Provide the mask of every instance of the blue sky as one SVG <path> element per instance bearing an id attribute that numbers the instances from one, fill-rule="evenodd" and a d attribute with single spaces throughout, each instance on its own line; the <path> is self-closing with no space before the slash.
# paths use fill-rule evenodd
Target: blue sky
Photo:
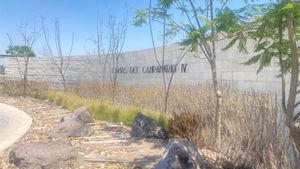
<path id="1" fill-rule="evenodd" d="M 27 23 L 32 25 L 35 21 L 39 26 L 41 17 L 44 17 L 46 21 L 46 25 L 51 33 L 53 33 L 54 27 L 54 20 L 58 20 L 60 22 L 63 48 L 67 51 L 70 44 L 71 36 L 74 31 L 75 36 L 74 41 L 73 55 L 82 55 L 86 54 L 84 47 L 85 45 L 89 52 L 92 47 L 87 44 L 87 39 L 95 37 L 96 33 L 97 17 L 100 16 L 103 20 L 104 24 L 109 14 L 119 17 L 122 17 L 127 10 L 128 12 L 128 28 L 126 42 L 124 47 L 124 51 L 129 51 L 147 48 L 151 47 L 150 35 L 148 26 L 136 27 L 131 24 L 137 9 L 142 9 L 148 6 L 148 0 L 0 0 L 0 19 L 1 23 L 0 30 L 0 53 L 3 54 L 9 44 L 9 41 L 6 34 L 10 34 L 13 40 L 14 44 L 20 43 L 20 37 L 17 36 L 17 31 L 20 25 Z M 42 35 L 34 46 L 34 50 L 39 55 L 44 54 L 45 44 L 43 36 Z M 231 6 L 235 8 L 242 6 L 243 2 L 242 0 L 232 0 L 230 7 Z"/>

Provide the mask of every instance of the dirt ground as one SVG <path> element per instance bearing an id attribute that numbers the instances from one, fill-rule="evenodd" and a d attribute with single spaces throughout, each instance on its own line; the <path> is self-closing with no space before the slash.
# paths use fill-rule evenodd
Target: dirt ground
<path id="1" fill-rule="evenodd" d="M 164 143 L 158 140 L 145 139 L 139 140 L 132 139 L 129 134 L 130 128 L 123 125 L 100 121 L 95 121 L 95 123 L 90 124 L 94 132 L 91 136 L 87 137 L 73 138 L 69 139 L 71 143 L 76 149 L 78 152 L 78 158 L 75 164 L 75 168 L 85 169 L 90 168 L 112 169 L 135 168 L 152 168 L 158 161 L 162 155 L 164 150 Z M 32 142 L 40 142 L 45 143 L 53 141 L 47 136 L 48 131 L 52 129 L 59 121 L 62 116 L 71 112 L 46 101 L 44 101 L 28 98 L 4 96 L 0 96 L 0 102 L 3 103 L 14 106 L 22 110 L 31 116 L 33 120 L 33 122 L 28 132 L 14 144 L 4 151 L 0 153 L 0 169 L 12 169 L 17 167 L 9 163 L 8 153 L 17 145 Z"/>

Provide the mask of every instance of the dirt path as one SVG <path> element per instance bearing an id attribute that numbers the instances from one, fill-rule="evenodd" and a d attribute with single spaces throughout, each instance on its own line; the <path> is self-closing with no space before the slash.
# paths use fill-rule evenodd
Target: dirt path
<path id="1" fill-rule="evenodd" d="M 94 133 L 90 137 L 72 138 L 70 140 L 72 144 L 78 150 L 78 159 L 76 164 L 76 168 L 84 169 L 87 168 L 119 169 L 124 168 L 153 168 L 164 151 L 163 144 L 161 141 L 153 140 L 135 140 L 129 137 L 129 133 L 130 129 L 127 127 L 106 122 L 97 121 L 90 126 L 94 129 Z M 0 168 L 3 169 L 17 168 L 9 163 L 8 154 L 12 148 L 19 144 L 30 142 L 41 142 L 45 143 L 53 141 L 47 137 L 48 131 L 54 127 L 54 126 L 64 114 L 69 113 L 69 111 L 58 107 L 48 102 L 29 98 L 17 98 L 0 96 L 0 102 L 14 106 L 24 111 L 32 117 L 32 126 L 26 134 L 12 146 L 0 153 Z"/>

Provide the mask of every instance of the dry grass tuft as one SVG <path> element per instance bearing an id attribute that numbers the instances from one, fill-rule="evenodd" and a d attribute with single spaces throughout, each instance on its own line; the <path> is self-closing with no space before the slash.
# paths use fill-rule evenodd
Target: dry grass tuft
<path id="1" fill-rule="evenodd" d="M 187 113 L 174 114 L 172 118 L 169 121 L 169 131 L 170 137 L 175 138 L 181 139 L 185 139 L 197 145 L 201 148 L 205 147 L 206 143 L 205 139 L 207 135 L 206 131 L 207 132 L 213 127 L 212 124 L 214 123 L 207 123 L 200 114 L 185 112 Z"/>
<path id="2" fill-rule="evenodd" d="M 6 93 L 12 95 L 23 95 L 23 84 L 25 84 L 21 81 L 15 80 L 11 80 L 5 79 L 3 84 L 3 88 L 2 90 Z M 27 85 L 27 90 L 30 94 L 30 92 L 47 91 L 49 90 L 49 86 L 48 83 L 44 82 L 41 82 L 29 81 Z"/>

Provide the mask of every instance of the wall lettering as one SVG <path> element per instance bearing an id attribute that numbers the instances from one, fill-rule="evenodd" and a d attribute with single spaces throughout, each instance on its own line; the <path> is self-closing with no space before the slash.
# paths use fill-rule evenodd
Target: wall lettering
<path id="1" fill-rule="evenodd" d="M 181 71 L 182 73 L 186 73 L 187 64 L 181 64 Z"/>
<path id="2" fill-rule="evenodd" d="M 161 65 L 155 66 L 136 66 L 122 67 L 112 68 L 112 72 L 115 73 L 128 73 L 132 74 L 141 73 L 145 73 L 149 74 L 156 73 L 163 73 L 161 72 L 168 73 L 176 73 L 177 71 L 181 73 L 186 73 L 187 71 L 187 64 L 181 64 L 177 65 L 173 64 L 168 64 L 170 65 L 166 65 L 160 66 Z M 177 67 L 180 67 L 180 69 L 179 71 Z"/>

